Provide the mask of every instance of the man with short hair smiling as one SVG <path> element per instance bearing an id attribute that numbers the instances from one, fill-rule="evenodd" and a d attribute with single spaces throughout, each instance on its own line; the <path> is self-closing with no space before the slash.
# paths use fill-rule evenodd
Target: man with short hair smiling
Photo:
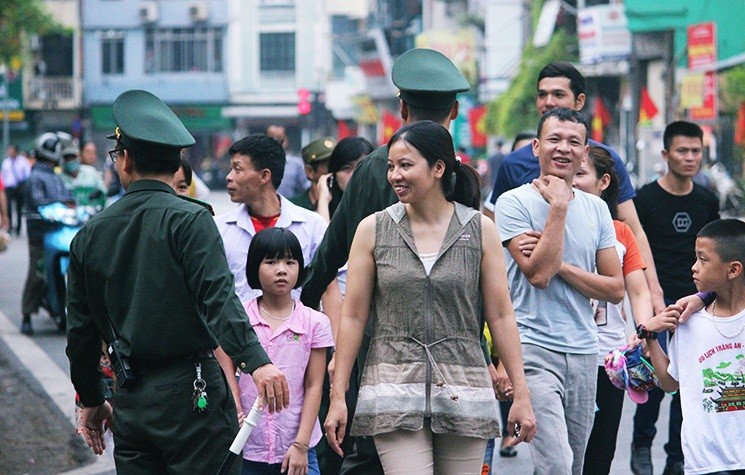
<path id="1" fill-rule="evenodd" d="M 569 62 L 554 62 L 548 64 L 540 71 L 537 81 L 536 110 L 540 116 L 553 108 L 564 107 L 579 111 L 584 107 L 586 99 L 584 76 Z M 652 256 L 647 238 L 637 216 L 637 211 L 632 200 L 635 193 L 624 164 L 616 152 L 606 145 L 589 139 L 589 145 L 602 147 L 610 153 L 615 163 L 615 170 L 619 179 L 618 219 L 626 224 L 632 229 L 644 261 L 647 265 L 644 274 L 652 294 L 655 311 L 662 311 L 665 307 L 661 289 L 657 278 Z M 539 163 L 531 148 L 526 146 L 511 153 L 504 158 L 498 172 L 491 199 L 492 204 L 496 203 L 497 198 L 504 192 L 531 181 L 539 175 Z M 483 212 L 488 216 L 493 216 L 488 209 Z"/>
<path id="2" fill-rule="evenodd" d="M 545 474 L 581 474 L 586 446 L 593 425 L 596 387 L 598 340 L 590 298 L 617 303 L 623 299 L 624 287 L 620 263 L 615 248 L 615 232 L 608 207 L 600 198 L 572 188 L 573 179 L 587 151 L 587 123 L 575 110 L 555 107 L 542 116 L 531 150 L 539 158 L 540 176 L 531 182 L 502 194 L 495 207 L 497 227 L 506 249 L 508 280 L 522 344 L 525 373 L 539 427 L 535 440 L 529 445 L 534 466 Z M 542 236 L 530 255 L 523 254 L 519 242 L 532 230 L 540 231 Z"/>

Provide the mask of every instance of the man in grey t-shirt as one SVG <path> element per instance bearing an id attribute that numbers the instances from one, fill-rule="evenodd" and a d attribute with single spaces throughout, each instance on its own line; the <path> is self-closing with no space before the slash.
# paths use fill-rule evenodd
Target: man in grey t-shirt
<path id="1" fill-rule="evenodd" d="M 538 422 L 538 434 L 530 447 L 533 464 L 546 473 L 581 474 L 586 445 L 593 425 L 596 381 L 597 332 L 589 299 L 618 302 L 623 298 L 624 288 L 621 267 L 615 248 L 615 233 L 608 207 L 600 198 L 572 189 L 572 181 L 587 151 L 587 122 L 575 111 L 565 107 L 547 111 L 539 122 L 537 138 L 533 140 L 533 153 L 540 158 L 540 177 L 532 182 L 505 193 L 498 199 L 495 210 L 496 221 L 506 252 L 509 284 L 521 338 L 526 376 Z M 520 244 L 532 229 L 542 234 L 532 252 L 524 253 Z"/>

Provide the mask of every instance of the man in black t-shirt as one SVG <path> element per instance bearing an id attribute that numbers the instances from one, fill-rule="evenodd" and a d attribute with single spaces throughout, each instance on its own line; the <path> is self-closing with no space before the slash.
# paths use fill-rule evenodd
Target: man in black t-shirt
<path id="1" fill-rule="evenodd" d="M 713 193 L 692 181 L 700 168 L 703 152 L 703 132 L 698 125 L 682 120 L 667 125 L 663 136 L 664 148 L 661 155 L 667 164 L 667 170 L 663 176 L 639 189 L 634 201 L 641 223 L 650 243 L 658 278 L 664 293 L 665 304 L 671 304 L 683 297 L 697 292 L 692 277 L 691 267 L 695 261 L 695 242 L 697 233 L 708 223 L 719 218 L 718 200 Z M 631 466 L 634 474 L 652 474 L 650 448 L 656 432 L 655 424 L 664 392 L 657 387 L 649 392 L 649 402 L 638 406 L 634 419 Z M 680 438 L 680 431 L 682 420 L 679 393 L 675 393 L 671 406 L 669 442 L 665 445 L 667 460 L 664 474 L 683 474 L 683 457 Z M 665 345 L 667 338 L 661 334 L 661 344 Z"/>

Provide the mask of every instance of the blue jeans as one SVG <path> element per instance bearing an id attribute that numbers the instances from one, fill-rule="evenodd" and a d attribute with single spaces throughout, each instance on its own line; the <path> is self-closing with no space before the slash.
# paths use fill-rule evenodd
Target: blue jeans
<path id="1" fill-rule="evenodd" d="M 243 462 L 241 474 L 244 475 L 277 475 L 281 474 L 281 463 L 275 464 L 256 462 L 244 459 Z M 311 448 L 308 453 L 308 475 L 320 475 L 320 473 L 315 448 Z"/>

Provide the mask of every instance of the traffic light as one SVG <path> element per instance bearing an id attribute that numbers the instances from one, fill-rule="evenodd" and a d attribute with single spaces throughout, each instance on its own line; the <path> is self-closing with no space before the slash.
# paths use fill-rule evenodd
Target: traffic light
<path id="1" fill-rule="evenodd" d="M 300 88 L 297 90 L 298 102 L 297 107 L 299 115 L 307 115 L 311 112 L 312 108 L 311 99 L 311 94 L 309 90 L 305 88 Z"/>

